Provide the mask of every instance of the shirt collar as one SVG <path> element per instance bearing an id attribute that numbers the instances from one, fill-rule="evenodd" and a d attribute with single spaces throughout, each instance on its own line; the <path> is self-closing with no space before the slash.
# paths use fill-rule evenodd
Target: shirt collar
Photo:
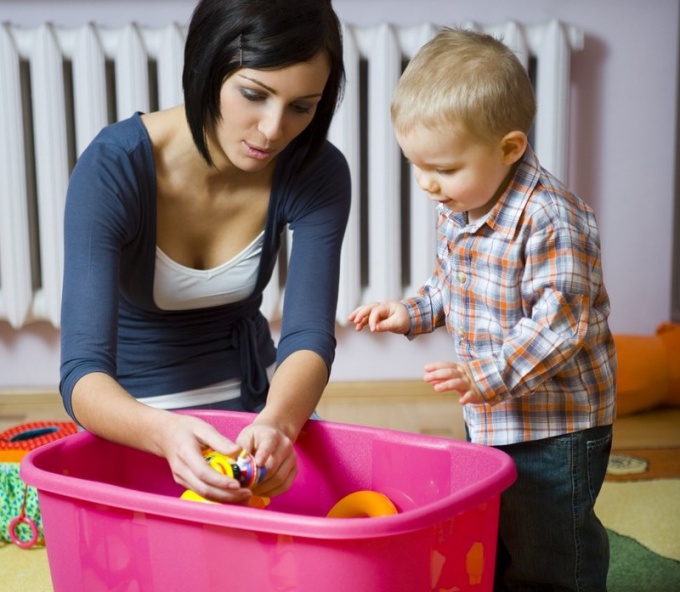
<path id="1" fill-rule="evenodd" d="M 530 198 L 539 182 L 541 171 L 540 164 L 531 147 L 528 145 L 515 173 L 504 193 L 486 217 L 486 222 L 495 232 L 502 232 L 513 233 L 519 223 L 527 202 Z"/>
<path id="2" fill-rule="evenodd" d="M 541 173 L 541 166 L 531 147 L 527 145 L 525 152 L 507 188 L 492 209 L 484 216 L 473 223 L 468 225 L 466 212 L 453 212 L 441 204 L 437 206 L 440 213 L 447 216 L 460 228 L 468 226 L 469 232 L 475 232 L 484 225 L 488 225 L 493 231 L 512 233 L 519 223 L 525 205 L 539 181 Z"/>

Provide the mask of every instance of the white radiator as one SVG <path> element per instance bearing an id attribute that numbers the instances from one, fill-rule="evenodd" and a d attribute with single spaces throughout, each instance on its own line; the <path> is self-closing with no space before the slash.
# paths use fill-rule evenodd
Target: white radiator
<path id="1" fill-rule="evenodd" d="M 79 154 L 102 127 L 138 111 L 161 109 L 180 103 L 184 29 L 175 24 L 160 28 L 144 28 L 131 24 L 116 29 L 90 25 L 63 29 L 47 24 L 31 29 L 0 23 L 0 318 L 16 329 L 36 320 L 45 320 L 58 328 L 63 260 L 63 205 L 69 174 Z M 405 169 L 390 125 L 389 98 L 405 63 L 438 29 L 432 24 L 400 29 L 386 24 L 372 27 L 344 27 L 347 80 L 346 95 L 332 126 L 330 138 L 348 158 L 353 177 L 353 207 L 343 251 L 341 284 L 337 320 L 344 325 L 349 312 L 362 301 L 399 297 L 410 292 L 430 275 L 434 259 L 434 210 Z M 539 109 L 532 143 L 543 164 L 563 179 L 566 172 L 566 143 L 571 52 L 583 48 L 582 30 L 553 21 L 543 25 L 523 26 L 514 22 L 482 29 L 501 36 L 516 51 L 535 79 Z M 273 281 L 265 294 L 262 311 L 270 318 L 277 318 L 285 291 L 285 256 L 277 269 L 281 281 Z M 466 27 L 478 29 L 472 22 Z"/>

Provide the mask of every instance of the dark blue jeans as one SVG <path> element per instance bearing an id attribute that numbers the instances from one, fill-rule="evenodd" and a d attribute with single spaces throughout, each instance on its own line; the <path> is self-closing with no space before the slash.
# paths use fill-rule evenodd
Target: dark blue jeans
<path id="1" fill-rule="evenodd" d="M 607 592 L 606 583 L 609 566 L 609 542 L 607 533 L 593 509 L 604 479 L 611 449 L 612 426 L 603 426 L 552 438 L 498 447 L 514 459 L 518 475 L 516 482 L 501 495 L 498 548 L 494 591 L 500 592 L 535 592 L 540 591 Z"/>

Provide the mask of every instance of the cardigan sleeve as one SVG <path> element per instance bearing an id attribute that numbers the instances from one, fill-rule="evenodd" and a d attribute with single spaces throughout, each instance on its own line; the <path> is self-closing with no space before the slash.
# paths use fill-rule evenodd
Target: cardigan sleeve
<path id="1" fill-rule="evenodd" d="M 64 223 L 64 274 L 61 317 L 61 369 L 60 389 L 67 412 L 73 417 L 71 396 L 74 385 L 84 375 L 93 372 L 102 372 L 116 378 L 117 368 L 117 346 L 121 249 L 137 236 L 141 218 L 139 193 L 143 191 L 144 180 L 134 168 L 144 162 L 144 150 L 137 149 L 139 153 L 131 157 L 127 146 L 117 142 L 107 132 L 98 138 L 83 152 L 73 171 L 67 192 Z"/>
<path id="2" fill-rule="evenodd" d="M 327 142 L 319 156 L 310 167 L 299 174 L 290 173 L 286 214 L 292 235 L 292 243 L 287 270 L 281 332 L 278 348 L 277 364 L 283 362 L 291 353 L 301 350 L 311 350 L 319 355 L 330 370 L 335 354 L 335 319 L 338 296 L 341 248 L 350 210 L 351 196 L 350 174 L 346 160 L 337 148 Z"/>

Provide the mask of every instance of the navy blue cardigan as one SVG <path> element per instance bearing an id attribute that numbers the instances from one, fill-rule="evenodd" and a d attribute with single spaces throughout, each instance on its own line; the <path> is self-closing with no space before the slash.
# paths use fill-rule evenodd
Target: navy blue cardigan
<path id="1" fill-rule="evenodd" d="M 301 156 L 289 146 L 278 158 L 265 226 L 263 251 L 254 292 L 244 301 L 227 305 L 183 311 L 164 311 L 155 306 L 153 295 L 156 240 L 156 176 L 151 142 L 139 113 L 102 130 L 77 161 L 68 188 L 65 213 L 65 262 L 61 326 L 61 372 L 60 389 L 66 410 L 74 417 L 71 401 L 73 386 L 84 374 L 101 371 L 113 377 L 134 396 L 145 397 L 200 388 L 232 378 L 241 378 L 245 405 L 251 409 L 265 401 L 268 385 L 265 368 L 299 350 L 314 350 L 331 369 L 335 350 L 334 324 L 337 301 L 341 245 L 350 209 L 350 179 L 346 160 L 337 148 L 326 141 L 317 159 L 300 172 L 297 165 Z M 276 348 L 267 322 L 259 310 L 265 286 L 270 281 L 287 224 L 294 234 L 289 259 L 280 340 Z"/>

